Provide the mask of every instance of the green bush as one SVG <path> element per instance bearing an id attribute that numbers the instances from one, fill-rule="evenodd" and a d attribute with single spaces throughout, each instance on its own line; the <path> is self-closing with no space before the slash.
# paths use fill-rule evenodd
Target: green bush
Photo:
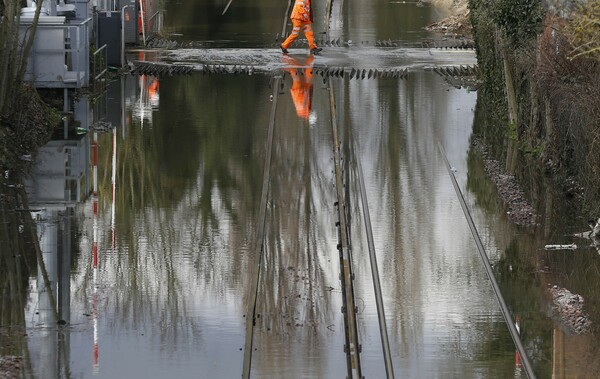
<path id="1" fill-rule="evenodd" d="M 539 0 L 500 0 L 492 3 L 491 14 L 493 21 L 503 32 L 512 47 L 520 47 L 537 36 L 541 29 L 542 13 L 541 5 Z"/>

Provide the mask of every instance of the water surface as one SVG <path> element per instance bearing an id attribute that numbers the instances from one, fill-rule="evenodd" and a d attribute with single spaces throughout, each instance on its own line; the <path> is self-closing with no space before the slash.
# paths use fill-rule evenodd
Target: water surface
<path id="1" fill-rule="evenodd" d="M 543 220 L 546 226 L 527 231 L 510 225 L 469 142 L 476 127 L 476 92 L 452 87 L 426 67 L 474 62 L 473 52 L 450 54 L 406 47 L 376 48 L 373 41 L 387 39 L 409 44 L 432 37 L 421 29 L 441 16 L 440 11 L 414 3 L 347 1 L 334 10 L 329 37 L 355 41 L 352 47 L 332 47 L 311 63 L 316 67 L 399 67 L 408 69 L 408 78 L 354 80 L 313 75 L 310 120 L 305 119 L 293 94 L 292 67 L 309 67 L 300 44 L 294 48 L 295 63 L 286 62 L 276 50 L 286 4 L 262 0 L 249 5 L 234 1 L 225 16 L 220 15 L 225 4 L 200 0 L 186 3 L 167 1 L 166 27 L 177 38 L 207 46 L 161 53 L 173 60 L 196 64 L 254 65 L 262 68 L 251 75 L 211 74 L 199 71 L 189 76 L 126 76 L 111 83 L 104 96 L 93 102 L 84 98 L 79 105 L 91 119 L 102 120 L 113 127 L 72 140 L 54 142 L 41 151 L 27 186 L 34 215 L 49 288 L 40 267 L 23 272 L 25 301 L 11 300 L 9 310 L 20 317 L 3 318 L 3 328 L 27 325 L 17 343 L 1 343 L 3 351 L 25 351 L 30 363 L 27 370 L 37 377 L 132 378 L 196 377 L 229 378 L 241 376 L 249 286 L 257 250 L 257 236 L 267 135 L 273 101 L 272 77 L 282 77 L 277 104 L 265 229 L 262 271 L 259 280 L 252 373 L 254 377 L 333 378 L 345 376 L 344 331 L 338 257 L 329 86 L 333 89 L 343 152 L 349 209 L 363 375 L 368 378 L 385 377 L 372 279 L 354 161 L 361 160 L 374 235 L 395 376 L 415 378 L 526 377 L 515 360 L 515 350 L 437 145 L 442 143 L 468 203 L 513 315 L 522 321 L 523 340 L 539 377 L 594 372 L 596 343 L 592 337 L 571 335 L 554 322 L 546 284 L 559 284 L 583 295 L 596 310 L 597 253 L 593 250 L 573 252 L 543 252 L 543 243 L 565 241 L 575 227 Z M 549 193 L 537 202 L 555 201 L 546 208 L 559 212 L 561 200 Z M 324 18 L 318 17 L 314 28 L 325 37 Z M 575 350 L 584 352 L 578 358 L 568 355 Z M 556 373 L 560 357 L 566 364 Z M 324 4 L 314 5 L 322 16 Z M 129 59 L 151 59 L 141 54 Z M 561 219 L 548 211 L 548 219 Z M 592 363 L 579 369 L 582 360 Z M 17 231 L 14 221 L 7 230 Z"/>

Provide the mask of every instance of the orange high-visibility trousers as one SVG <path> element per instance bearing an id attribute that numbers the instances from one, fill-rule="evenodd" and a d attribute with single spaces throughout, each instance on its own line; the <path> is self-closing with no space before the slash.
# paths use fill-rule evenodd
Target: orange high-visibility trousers
<path id="1" fill-rule="evenodd" d="M 310 78 L 306 78 L 306 81 L 301 79 L 299 73 L 292 73 L 293 82 L 292 86 L 290 90 L 291 95 L 296 111 L 298 117 L 303 119 L 308 120 L 311 109 L 311 94 L 312 84 Z M 308 75 L 312 76 L 311 74 Z"/>
<path id="2" fill-rule="evenodd" d="M 311 50 L 318 47 L 315 42 L 314 35 L 311 22 L 298 20 L 296 19 L 292 19 L 293 28 L 291 34 L 287 38 L 281 45 L 283 48 L 287 49 L 299 35 L 301 28 L 303 31 L 305 36 L 309 43 L 309 47 Z"/>
<path id="3" fill-rule="evenodd" d="M 291 66 L 309 66 L 303 69 L 291 67 L 286 69 L 293 81 L 290 91 L 292 99 L 296 109 L 297 116 L 308 121 L 311 109 L 312 83 L 312 79 L 313 75 L 312 70 L 312 64 L 314 60 L 314 56 L 310 55 L 308 59 L 303 63 L 292 57 L 287 55 L 284 55 L 283 62 Z"/>

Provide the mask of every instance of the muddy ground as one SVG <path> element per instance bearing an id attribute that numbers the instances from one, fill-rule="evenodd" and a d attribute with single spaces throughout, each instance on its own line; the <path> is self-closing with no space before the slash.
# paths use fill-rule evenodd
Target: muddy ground
<path id="1" fill-rule="evenodd" d="M 493 181 L 496 187 L 499 196 L 505 206 L 508 217 L 514 223 L 521 226 L 532 226 L 536 225 L 538 216 L 537 212 L 528 201 L 515 176 L 506 173 L 499 162 L 491 157 L 484 145 L 476 139 L 473 144 L 476 149 L 481 155 L 484 161 L 485 172 L 489 179 Z"/>
<path id="2" fill-rule="evenodd" d="M 584 299 L 581 295 L 572 293 L 568 290 L 554 285 L 549 290 L 552 296 L 553 302 L 553 316 L 566 331 L 571 334 L 583 334 L 589 331 L 591 325 L 591 321 L 588 314 L 584 310 Z"/>
<path id="3" fill-rule="evenodd" d="M 448 15 L 444 18 L 427 26 L 426 30 L 444 35 L 445 37 L 458 38 L 472 38 L 472 27 L 470 21 L 470 13 L 468 7 L 468 2 L 465 0 L 455 0 L 451 1 L 447 0 L 423 0 L 423 3 L 427 3 L 433 6 L 441 9 L 445 9 Z"/>
<path id="4" fill-rule="evenodd" d="M 22 368 L 24 364 L 23 358 L 16 356 L 0 356 L 0 379 L 9 379 L 16 378 L 20 377 Z"/>

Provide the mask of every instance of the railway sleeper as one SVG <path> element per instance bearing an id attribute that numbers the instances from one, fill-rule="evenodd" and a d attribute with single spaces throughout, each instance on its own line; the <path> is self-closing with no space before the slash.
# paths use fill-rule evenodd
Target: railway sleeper
<path id="1" fill-rule="evenodd" d="M 433 40 L 413 44 L 404 42 L 399 40 L 393 40 L 389 38 L 385 40 L 366 41 L 354 42 L 350 40 L 345 40 L 341 38 L 333 39 L 328 39 L 322 38 L 316 40 L 317 45 L 331 47 L 348 47 L 354 44 L 381 47 L 411 47 L 430 48 L 458 50 L 459 49 L 474 50 L 475 46 L 474 41 L 470 40 L 437 41 Z M 296 45 L 304 47 L 308 46 L 308 42 L 306 39 L 296 40 Z M 278 48 L 281 41 L 278 36 L 276 43 L 272 46 Z M 167 48 L 176 48 L 170 45 L 166 45 Z"/>
<path id="2" fill-rule="evenodd" d="M 431 69 L 437 74 L 443 77 L 461 77 L 476 76 L 478 73 L 478 66 L 461 65 L 459 66 L 433 67 L 435 68 Z"/>

